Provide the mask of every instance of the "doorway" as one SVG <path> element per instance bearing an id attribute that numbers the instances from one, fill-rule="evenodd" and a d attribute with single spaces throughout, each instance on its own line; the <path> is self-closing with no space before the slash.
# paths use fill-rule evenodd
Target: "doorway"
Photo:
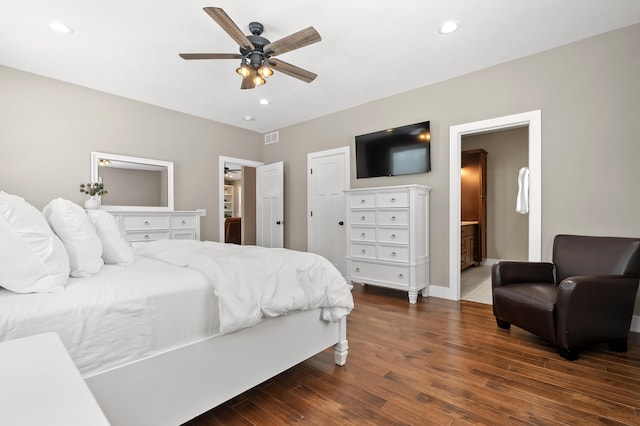
<path id="1" fill-rule="evenodd" d="M 255 198 L 255 192 L 240 190 L 240 197 L 237 197 L 238 191 L 234 189 L 234 197 L 228 198 L 225 204 L 225 178 L 229 183 L 246 179 L 253 179 L 251 187 L 255 188 L 255 173 L 249 174 L 241 172 L 244 167 L 256 168 L 263 165 L 263 163 L 250 160 L 221 156 L 219 158 L 219 241 L 225 243 L 225 217 L 231 211 L 232 216 L 236 215 L 238 210 L 243 210 L 248 213 L 244 216 L 249 216 L 255 218 L 256 212 L 255 203 L 244 203 L 244 205 L 239 205 L 238 200 L 249 196 L 252 192 Z M 228 173 L 234 180 L 230 182 L 224 175 Z M 229 200 L 232 200 L 232 206 L 229 205 Z M 225 205 L 227 206 L 227 211 L 225 214 Z"/>
<path id="2" fill-rule="evenodd" d="M 488 304 L 492 304 L 490 277 L 491 265 L 500 260 L 526 261 L 528 257 L 528 215 L 516 212 L 519 169 L 528 166 L 528 126 L 463 135 L 461 145 L 461 260 L 460 299 Z"/>
<path id="3" fill-rule="evenodd" d="M 449 209 L 450 213 L 449 242 L 449 288 L 434 288 L 431 293 L 435 296 L 455 300 L 460 300 L 460 244 L 461 232 L 460 225 L 461 221 L 460 210 L 460 177 L 462 136 L 479 133 L 526 126 L 528 130 L 529 202 L 528 225 L 528 261 L 540 261 L 541 255 L 541 110 L 536 110 L 523 113 L 453 126 L 450 129 L 450 148 Z"/>

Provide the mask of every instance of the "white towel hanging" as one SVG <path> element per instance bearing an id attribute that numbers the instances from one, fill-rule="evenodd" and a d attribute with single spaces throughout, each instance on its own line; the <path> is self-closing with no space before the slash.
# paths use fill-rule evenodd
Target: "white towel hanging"
<path id="1" fill-rule="evenodd" d="M 519 170 L 518 181 L 518 192 L 516 202 L 516 212 L 520 214 L 527 214 L 529 210 L 528 204 L 529 192 L 529 171 L 528 167 L 523 167 Z"/>

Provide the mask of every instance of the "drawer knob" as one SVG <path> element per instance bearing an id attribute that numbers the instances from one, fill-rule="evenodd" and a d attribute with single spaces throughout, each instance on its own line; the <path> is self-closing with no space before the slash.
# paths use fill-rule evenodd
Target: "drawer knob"
<path id="1" fill-rule="evenodd" d="M 184 221 L 183 219 L 181 222 L 182 225 L 185 225 L 186 223 L 185 219 Z"/>
<path id="2" fill-rule="evenodd" d="M 391 203 L 395 203 L 396 201 L 396 199 L 395 198 L 391 198 L 390 201 Z"/>
<path id="3" fill-rule="evenodd" d="M 361 201 L 361 204 L 363 204 L 367 201 L 365 199 L 361 199 L 360 203 Z"/>
<path id="4" fill-rule="evenodd" d="M 149 225 L 149 221 L 145 221 L 144 224 L 145 225 L 149 226 L 147 225 Z"/>
<path id="5" fill-rule="evenodd" d="M 150 238 L 148 234 L 146 235 L 144 235 L 144 239 L 149 239 Z"/>
<path id="6" fill-rule="evenodd" d="M 362 238 L 366 237 L 366 233 L 362 232 L 361 235 L 361 237 L 364 237 Z"/>
<path id="7" fill-rule="evenodd" d="M 394 217 L 393 215 L 390 219 L 392 220 L 390 221 L 395 221 L 396 219 L 395 215 Z"/>
<path id="8" fill-rule="evenodd" d="M 402 273 L 399 273 L 398 276 L 398 278 L 402 279 L 404 276 Z"/>
<path id="9" fill-rule="evenodd" d="M 396 256 L 396 252 L 394 251 L 395 252 L 391 252 L 391 256 L 394 257 Z"/>
<path id="10" fill-rule="evenodd" d="M 362 254 L 366 254 L 366 249 L 362 249 L 361 252 Z"/>
<path id="11" fill-rule="evenodd" d="M 393 239 L 397 238 L 396 237 L 396 234 L 391 234 L 390 238 Z"/>
<path id="12" fill-rule="evenodd" d="M 360 272 L 360 268 L 356 267 L 355 270 L 355 272 Z"/>
<path id="13" fill-rule="evenodd" d="M 365 216 L 361 216 L 361 220 L 364 221 L 366 220 L 366 217 Z"/>

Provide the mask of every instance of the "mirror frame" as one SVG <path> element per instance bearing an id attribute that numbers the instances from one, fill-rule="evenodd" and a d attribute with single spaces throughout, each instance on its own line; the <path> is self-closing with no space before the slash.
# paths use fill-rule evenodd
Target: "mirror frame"
<path id="1" fill-rule="evenodd" d="M 100 209 L 107 210 L 116 210 L 120 211 L 125 210 L 148 211 L 174 211 L 174 166 L 173 162 L 167 161 L 113 154 L 100 152 L 91 152 L 91 182 L 99 182 L 99 160 L 104 159 L 108 160 L 141 164 L 155 166 L 166 167 L 167 171 L 167 206 L 130 206 L 108 205 L 102 205 Z"/>

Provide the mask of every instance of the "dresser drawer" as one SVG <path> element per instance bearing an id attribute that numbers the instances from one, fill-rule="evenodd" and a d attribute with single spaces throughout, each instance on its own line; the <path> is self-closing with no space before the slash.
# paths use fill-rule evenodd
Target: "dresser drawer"
<path id="1" fill-rule="evenodd" d="M 378 202 L 377 206 L 382 208 L 397 207 L 409 207 L 409 194 L 405 191 L 400 192 L 383 192 L 378 194 Z"/>
<path id="2" fill-rule="evenodd" d="M 380 245 L 378 248 L 378 257 L 380 260 L 384 260 L 402 262 L 408 263 L 409 259 L 409 246 L 392 246 Z"/>
<path id="3" fill-rule="evenodd" d="M 134 242 L 151 241 L 163 239 L 169 239 L 170 235 L 169 231 L 151 231 L 147 232 L 127 232 L 127 237 L 130 242 Z"/>
<path id="4" fill-rule="evenodd" d="M 172 231 L 171 233 L 171 237 L 172 239 L 183 240 L 196 240 L 197 235 L 195 231 L 185 230 L 181 230 L 177 231 Z"/>
<path id="5" fill-rule="evenodd" d="M 384 282 L 409 287 L 409 271 L 408 267 L 383 265 L 371 263 L 352 261 L 351 264 L 351 279 L 356 282 L 360 279 L 367 281 Z"/>
<path id="6" fill-rule="evenodd" d="M 376 245 L 372 244 L 356 243 L 350 243 L 350 253 L 352 257 L 366 258 L 371 259 L 375 259 L 377 255 L 376 250 Z"/>
<path id="7" fill-rule="evenodd" d="M 376 212 L 368 210 L 366 211 L 354 211 L 356 210 L 350 212 L 351 222 L 352 225 L 375 225 Z"/>
<path id="8" fill-rule="evenodd" d="M 409 221 L 409 210 L 386 210 L 378 212 L 378 225 L 408 225 Z"/>
<path id="9" fill-rule="evenodd" d="M 126 231 L 133 230 L 156 229 L 169 229 L 170 225 L 170 216 L 159 215 L 157 216 L 146 216 L 142 215 L 138 216 L 130 216 L 123 216 L 123 226 Z"/>
<path id="10" fill-rule="evenodd" d="M 349 198 L 350 202 L 349 204 L 351 208 L 374 208 L 376 205 L 376 197 L 375 193 L 368 193 L 364 194 L 351 194 Z"/>
<path id="11" fill-rule="evenodd" d="M 196 220 L 195 216 L 189 215 L 176 215 L 171 217 L 171 223 L 172 229 L 195 228 L 196 224 Z"/>
<path id="12" fill-rule="evenodd" d="M 350 239 L 353 241 L 361 241 L 376 242 L 376 229 L 369 227 L 359 227 L 357 228 L 351 228 Z"/>
<path id="13" fill-rule="evenodd" d="M 388 243 L 409 244 L 409 232 L 407 228 L 399 228 L 395 229 L 389 228 L 378 228 L 378 242 L 383 243 Z"/>

